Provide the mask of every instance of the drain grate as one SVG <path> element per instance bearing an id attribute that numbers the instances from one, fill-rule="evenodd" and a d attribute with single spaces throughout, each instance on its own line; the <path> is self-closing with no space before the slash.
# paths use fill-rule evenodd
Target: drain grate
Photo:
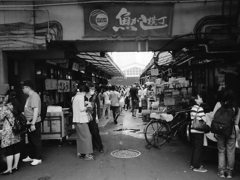
<path id="1" fill-rule="evenodd" d="M 50 180 L 52 178 L 48 176 L 44 176 L 46 177 L 41 177 L 37 180 Z"/>
<path id="2" fill-rule="evenodd" d="M 141 154 L 139 151 L 131 149 L 127 150 L 116 150 L 112 152 L 111 153 L 112 156 L 118 158 L 134 158 L 140 156 Z"/>

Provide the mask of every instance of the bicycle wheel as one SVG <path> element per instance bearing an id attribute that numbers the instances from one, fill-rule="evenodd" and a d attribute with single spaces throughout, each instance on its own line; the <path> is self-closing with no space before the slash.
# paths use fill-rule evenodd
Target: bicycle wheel
<path id="1" fill-rule="evenodd" d="M 145 139 L 149 145 L 153 146 L 154 147 L 158 147 L 163 145 L 167 140 L 168 136 L 170 132 L 168 126 L 166 124 L 159 121 L 151 121 L 147 126 L 145 130 Z"/>

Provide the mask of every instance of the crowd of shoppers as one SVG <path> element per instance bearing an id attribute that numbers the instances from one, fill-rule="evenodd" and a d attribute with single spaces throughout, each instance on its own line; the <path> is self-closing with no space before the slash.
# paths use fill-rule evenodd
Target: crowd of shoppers
<path id="1" fill-rule="evenodd" d="M 97 87 L 93 84 L 79 86 L 75 96 L 72 97 L 73 120 L 76 130 L 77 156 L 86 160 L 94 160 L 93 152 L 96 150 L 103 153 L 104 149 L 99 132 L 98 121 L 102 119 L 111 119 L 111 110 L 113 121 L 117 125 L 117 120 L 123 109 L 127 110 L 130 109 L 132 113 L 132 117 L 136 118 L 137 109 L 141 114 L 141 101 L 147 98 L 152 85 L 140 87 L 137 83 L 128 87 L 110 86 L 103 86 Z M 6 94 L 3 105 L 0 111 L 0 119 L 4 121 L 3 125 L 1 147 L 5 149 L 7 168 L 1 175 L 8 175 L 18 170 L 18 165 L 20 157 L 20 153 L 22 148 L 21 143 L 21 136 L 13 133 L 12 128 L 15 122 L 15 117 L 22 113 L 19 102 L 17 101 L 16 94 L 13 90 L 9 90 Z M 234 113 L 232 134 L 230 136 L 216 135 L 217 139 L 218 157 L 218 173 L 219 177 L 233 178 L 232 177 L 234 167 L 235 157 L 236 141 L 239 128 L 240 111 L 236 102 L 236 97 L 233 92 L 229 90 L 225 90 L 222 94 L 221 99 L 217 102 L 213 111 L 212 116 L 214 117 L 219 108 L 223 106 L 227 109 L 233 109 Z M 42 163 L 41 125 L 41 101 L 39 95 L 35 92 L 31 81 L 25 81 L 22 85 L 23 93 L 28 96 L 25 104 L 23 113 L 27 119 L 28 129 L 27 133 L 28 137 L 29 147 L 28 156 L 21 161 L 26 162 L 30 162 L 33 166 Z M 190 169 L 196 172 L 207 172 L 207 169 L 203 167 L 202 156 L 205 132 L 197 130 L 192 127 L 190 128 L 192 143 L 192 152 L 190 164 Z M 203 121 L 207 123 L 206 115 L 202 106 L 204 102 L 203 93 L 192 94 L 192 100 L 194 104 L 192 107 L 190 115 L 192 120 Z"/>

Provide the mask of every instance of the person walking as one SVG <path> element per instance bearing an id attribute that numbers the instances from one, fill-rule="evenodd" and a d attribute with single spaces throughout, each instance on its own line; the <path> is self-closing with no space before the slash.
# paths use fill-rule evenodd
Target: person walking
<path id="1" fill-rule="evenodd" d="M 94 160 L 94 156 L 92 155 L 93 151 L 92 140 L 92 136 L 90 132 L 88 124 L 90 120 L 88 117 L 86 110 L 87 110 L 87 105 L 85 105 L 85 96 L 86 92 L 89 92 L 89 88 L 86 86 L 83 86 L 79 87 L 79 92 L 74 96 L 72 100 L 73 118 L 73 123 L 75 123 L 76 132 L 77 146 L 77 155 L 80 159 L 80 157 L 84 157 L 84 160 Z"/>
<path id="2" fill-rule="evenodd" d="M 235 102 L 236 98 L 236 97 L 233 92 L 229 90 L 225 90 L 222 97 L 220 102 L 217 102 L 213 111 L 213 117 L 219 108 L 222 106 L 226 109 L 233 109 L 234 111 L 234 123 L 232 129 L 232 134 L 229 136 L 219 135 L 217 134 L 218 157 L 218 176 L 223 177 L 232 178 L 233 170 L 234 170 L 235 158 L 236 141 L 239 128 L 238 123 L 239 125 L 240 114 L 239 109 Z"/>
<path id="3" fill-rule="evenodd" d="M 193 129 L 191 125 L 191 136 L 193 148 L 192 152 L 191 161 L 191 165 L 190 169 L 191 169 L 196 172 L 200 172 L 204 173 L 207 172 L 207 169 L 204 169 L 202 165 L 202 155 L 204 139 L 204 132 Z M 197 94 L 198 95 L 193 95 L 193 99 L 192 100 L 195 105 L 192 107 L 190 115 L 191 115 L 191 118 L 192 122 L 195 118 L 199 121 L 206 121 L 205 114 L 203 109 L 201 106 L 201 105 L 203 102 L 201 97 Z"/>
<path id="4" fill-rule="evenodd" d="M 132 106 L 132 117 L 135 118 L 136 118 L 136 114 L 139 104 L 138 90 L 135 84 L 134 84 L 130 90 L 131 101 L 132 103 L 131 102 Z"/>
<path id="5" fill-rule="evenodd" d="M 100 105 L 99 98 L 97 98 L 97 95 L 95 91 L 95 87 L 94 84 L 90 84 L 88 85 L 89 89 L 89 92 L 86 93 L 85 98 L 85 103 L 91 103 L 92 109 L 92 116 L 93 120 L 88 123 L 89 127 L 92 137 L 93 149 L 95 149 L 102 153 L 104 152 L 103 147 L 102 141 L 100 136 L 99 131 L 98 125 L 96 121 L 96 115 L 100 116 Z"/>
<path id="6" fill-rule="evenodd" d="M 120 97 L 120 93 L 116 91 L 114 84 L 111 89 L 112 91 L 110 94 L 109 98 L 111 102 L 111 107 L 113 114 L 113 119 L 115 124 L 117 124 L 117 119 L 120 114 L 119 113 L 119 108 L 120 104 L 119 103 Z"/>
<path id="7" fill-rule="evenodd" d="M 109 96 L 108 87 L 104 86 L 103 89 L 103 107 L 102 118 L 105 119 L 105 115 L 106 117 L 106 119 L 109 119 L 110 117 L 110 107 L 111 103 L 109 99 Z M 108 115 L 106 116 L 106 113 Z"/>
<path id="8" fill-rule="evenodd" d="M 33 84 L 30 80 L 29 80 L 22 82 L 22 87 L 24 94 L 28 95 L 24 109 L 24 114 L 27 120 L 27 123 L 30 127 L 27 134 L 28 138 L 29 146 L 29 156 L 28 156 L 21 161 L 25 162 L 31 162 L 31 165 L 35 166 L 41 163 L 42 163 L 42 153 L 41 132 L 41 118 L 40 114 L 41 110 L 41 100 L 39 95 L 34 91 Z"/>
<path id="9" fill-rule="evenodd" d="M 139 86 L 138 90 L 139 104 L 138 113 L 138 117 L 142 117 L 142 101 L 144 98 L 144 94 L 143 90 L 141 86 Z"/>
<path id="10" fill-rule="evenodd" d="M 20 135 L 15 135 L 12 130 L 12 128 L 15 122 L 15 117 L 16 117 L 21 113 L 20 106 L 20 105 L 16 98 L 16 94 L 13 90 L 9 90 L 6 94 L 3 104 L 3 106 L 0 111 L 0 120 L 3 121 L 2 135 L 1 148 L 5 149 L 6 160 L 7 164 L 7 170 L 1 173 L 1 175 L 8 175 L 13 173 L 11 172 L 17 171 L 18 169 L 18 165 L 20 157 L 21 146 L 20 141 Z"/>
<path id="11" fill-rule="evenodd" d="M 103 110 L 103 87 L 98 86 L 97 88 L 96 86 L 96 91 L 99 102 L 100 110 L 100 115 L 99 113 L 100 117 L 98 116 L 97 118 L 99 123 L 100 118 L 101 120 L 102 118 L 103 114 L 102 116 Z"/>

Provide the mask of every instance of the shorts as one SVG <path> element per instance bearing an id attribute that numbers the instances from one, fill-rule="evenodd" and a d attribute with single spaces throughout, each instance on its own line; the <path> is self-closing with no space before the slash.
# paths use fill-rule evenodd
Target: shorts
<path id="1" fill-rule="evenodd" d="M 135 99 L 133 99 L 132 102 L 132 109 L 138 109 L 139 107 L 139 100 Z"/>
<path id="2" fill-rule="evenodd" d="M 21 152 L 21 143 L 20 142 L 15 144 L 14 144 L 4 148 L 5 150 L 5 155 L 8 156 L 17 154 Z"/>

